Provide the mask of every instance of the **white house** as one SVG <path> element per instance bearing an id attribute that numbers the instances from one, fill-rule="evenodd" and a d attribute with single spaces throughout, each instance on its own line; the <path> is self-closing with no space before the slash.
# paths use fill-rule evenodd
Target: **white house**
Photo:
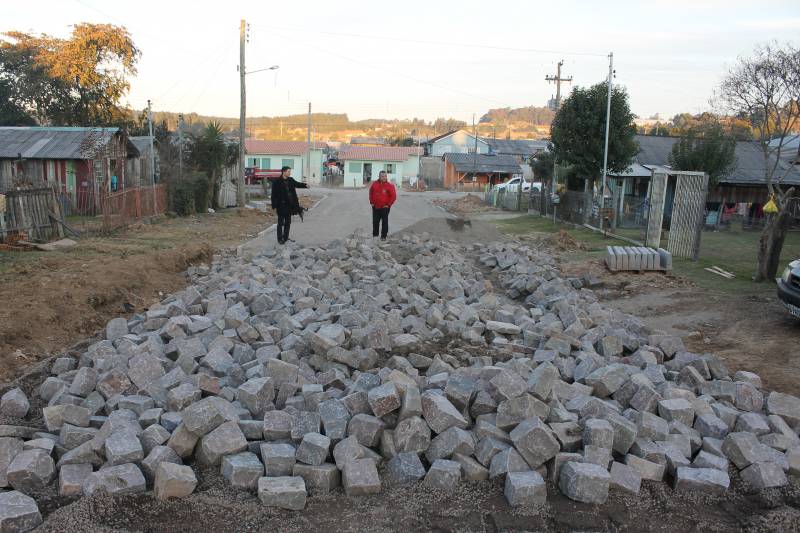
<path id="1" fill-rule="evenodd" d="M 429 139 L 425 144 L 425 154 L 429 156 L 436 156 L 440 157 L 448 153 L 475 153 L 476 149 L 478 154 L 486 154 L 490 152 L 490 146 L 485 140 L 479 137 L 477 140 L 477 147 L 475 136 L 465 130 L 460 129 Z"/>
<path id="2" fill-rule="evenodd" d="M 327 144 L 319 142 L 312 143 L 310 153 L 310 173 L 306 168 L 309 155 L 308 150 L 308 143 L 304 141 L 280 141 L 248 139 L 245 142 L 246 156 L 246 167 L 250 168 L 254 167 L 264 170 L 280 170 L 284 165 L 293 168 L 293 176 L 297 179 L 305 178 L 313 185 L 319 184 L 323 171 L 323 165 L 327 159 L 324 153 Z"/>
<path id="3" fill-rule="evenodd" d="M 373 146 L 358 146 L 339 152 L 338 158 L 344 165 L 344 185 L 356 187 L 368 186 L 370 182 L 377 179 L 380 171 L 386 171 L 389 179 L 397 185 L 402 185 L 403 181 L 414 181 L 419 175 L 420 162 L 419 162 L 421 150 L 417 147 Z"/>

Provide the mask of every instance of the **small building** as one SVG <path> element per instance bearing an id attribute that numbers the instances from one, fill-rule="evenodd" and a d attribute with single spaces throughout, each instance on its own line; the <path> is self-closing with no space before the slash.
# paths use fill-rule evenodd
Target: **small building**
<path id="1" fill-rule="evenodd" d="M 339 152 L 338 158 L 344 165 L 344 186 L 360 187 L 369 185 L 372 181 L 377 179 L 380 171 L 386 171 L 390 180 L 399 186 L 406 182 L 414 182 L 419 175 L 420 164 L 419 162 L 421 150 L 417 147 L 396 147 L 392 146 L 380 147 L 363 147 L 351 146 L 348 150 Z"/>
<path id="2" fill-rule="evenodd" d="M 130 186 L 151 185 L 154 180 L 157 184 L 160 180 L 159 172 L 160 166 L 159 153 L 156 141 L 153 136 L 151 144 L 151 136 L 134 136 L 130 138 L 131 143 L 136 147 L 139 153 L 139 157 L 132 157 L 127 160 L 126 173 L 126 186 Z M 151 169 L 153 159 L 155 162 L 155 175 Z M 153 157 L 151 157 L 151 146 L 153 150 Z"/>
<path id="3" fill-rule="evenodd" d="M 385 146 L 387 142 L 386 138 L 382 137 L 368 136 L 364 136 L 360 137 L 352 137 L 349 144 L 355 146 Z"/>
<path id="4" fill-rule="evenodd" d="M 246 168 L 250 169 L 271 170 L 279 171 L 282 167 L 287 166 L 293 169 L 293 177 L 307 180 L 313 185 L 318 185 L 324 172 L 324 164 L 327 159 L 325 153 L 326 143 L 318 142 L 312 142 L 309 155 L 309 144 L 305 141 L 282 141 L 247 139 L 245 143 L 246 157 Z M 305 168 L 310 155 L 310 172 Z"/>
<path id="5" fill-rule="evenodd" d="M 476 142 L 475 136 L 463 129 L 459 129 L 431 138 L 424 143 L 425 151 L 425 155 L 440 157 L 449 153 L 457 153 L 468 154 L 472 153 L 487 154 L 490 152 L 490 147 L 486 140 L 479 137 Z"/>
<path id="6" fill-rule="evenodd" d="M 0 127 L 0 194 L 13 187 L 58 185 L 66 214 L 94 211 L 98 206 L 101 193 L 113 192 L 130 184 L 139 182 L 139 175 L 126 175 L 129 159 L 139 158 L 140 152 L 120 128 L 58 127 Z"/>
<path id="7" fill-rule="evenodd" d="M 444 163 L 444 187 L 449 189 L 463 187 L 473 187 L 477 189 L 501 183 L 517 175 L 521 176 L 523 172 L 521 166 L 513 156 L 507 155 L 479 154 L 447 153 L 442 156 Z"/>

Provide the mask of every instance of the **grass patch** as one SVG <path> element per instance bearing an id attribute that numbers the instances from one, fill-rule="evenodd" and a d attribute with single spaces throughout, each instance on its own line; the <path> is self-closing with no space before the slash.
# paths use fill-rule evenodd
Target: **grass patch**
<path id="1" fill-rule="evenodd" d="M 746 231 L 736 228 L 723 231 L 706 231 L 702 233 L 700 259 L 695 262 L 687 259 L 675 258 L 673 264 L 675 274 L 689 279 L 702 288 L 726 293 L 755 295 L 774 292 L 774 286 L 770 283 L 755 283 L 750 280 L 755 271 L 757 248 L 760 231 Z M 605 236 L 587 229 L 561 223 L 555 223 L 550 219 L 528 215 L 494 222 L 502 232 L 512 235 L 530 235 L 540 233 L 555 233 L 564 229 L 570 236 L 586 245 L 591 255 L 603 254 L 606 245 L 628 245 L 624 241 Z M 793 259 L 800 258 L 800 232 L 789 232 L 782 251 L 780 271 Z M 730 280 L 704 270 L 712 266 L 717 266 L 736 275 L 735 279 Z M 636 229 L 620 229 L 615 232 L 631 239 L 641 239 L 643 231 Z M 667 237 L 666 231 L 662 237 L 662 246 L 666 247 Z"/>

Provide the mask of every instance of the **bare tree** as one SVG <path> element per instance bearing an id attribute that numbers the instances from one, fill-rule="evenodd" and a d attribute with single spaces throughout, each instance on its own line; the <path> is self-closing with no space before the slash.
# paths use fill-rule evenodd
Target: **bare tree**
<path id="1" fill-rule="evenodd" d="M 798 156 L 786 157 L 785 146 L 789 136 L 800 124 L 800 50 L 791 45 L 766 44 L 757 47 L 752 57 L 740 58 L 723 81 L 719 89 L 719 98 L 731 111 L 745 115 L 749 118 L 757 135 L 763 156 L 765 184 L 770 195 L 776 202 L 778 209 L 776 214 L 770 215 L 759 239 L 757 269 L 753 279 L 757 281 L 774 280 L 779 267 L 779 261 L 786 234 L 791 222 L 790 205 L 795 199 L 795 188 L 784 186 L 783 182 L 792 170 Z"/>

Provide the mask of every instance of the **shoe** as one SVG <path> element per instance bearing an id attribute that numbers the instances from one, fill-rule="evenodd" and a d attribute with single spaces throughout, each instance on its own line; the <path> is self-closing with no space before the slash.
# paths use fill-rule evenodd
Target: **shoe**
<path id="1" fill-rule="evenodd" d="M 387 237 L 383 236 L 385 237 L 381 237 L 380 240 L 382 241 L 386 241 L 387 239 Z"/>
<path id="2" fill-rule="evenodd" d="M 294 239 L 288 238 L 283 241 L 285 242 L 294 242 L 292 243 L 297 242 Z"/>
<path id="3" fill-rule="evenodd" d="M 284 245 L 285 243 L 286 242 L 282 240 L 278 240 L 277 243 L 280 245 Z"/>

